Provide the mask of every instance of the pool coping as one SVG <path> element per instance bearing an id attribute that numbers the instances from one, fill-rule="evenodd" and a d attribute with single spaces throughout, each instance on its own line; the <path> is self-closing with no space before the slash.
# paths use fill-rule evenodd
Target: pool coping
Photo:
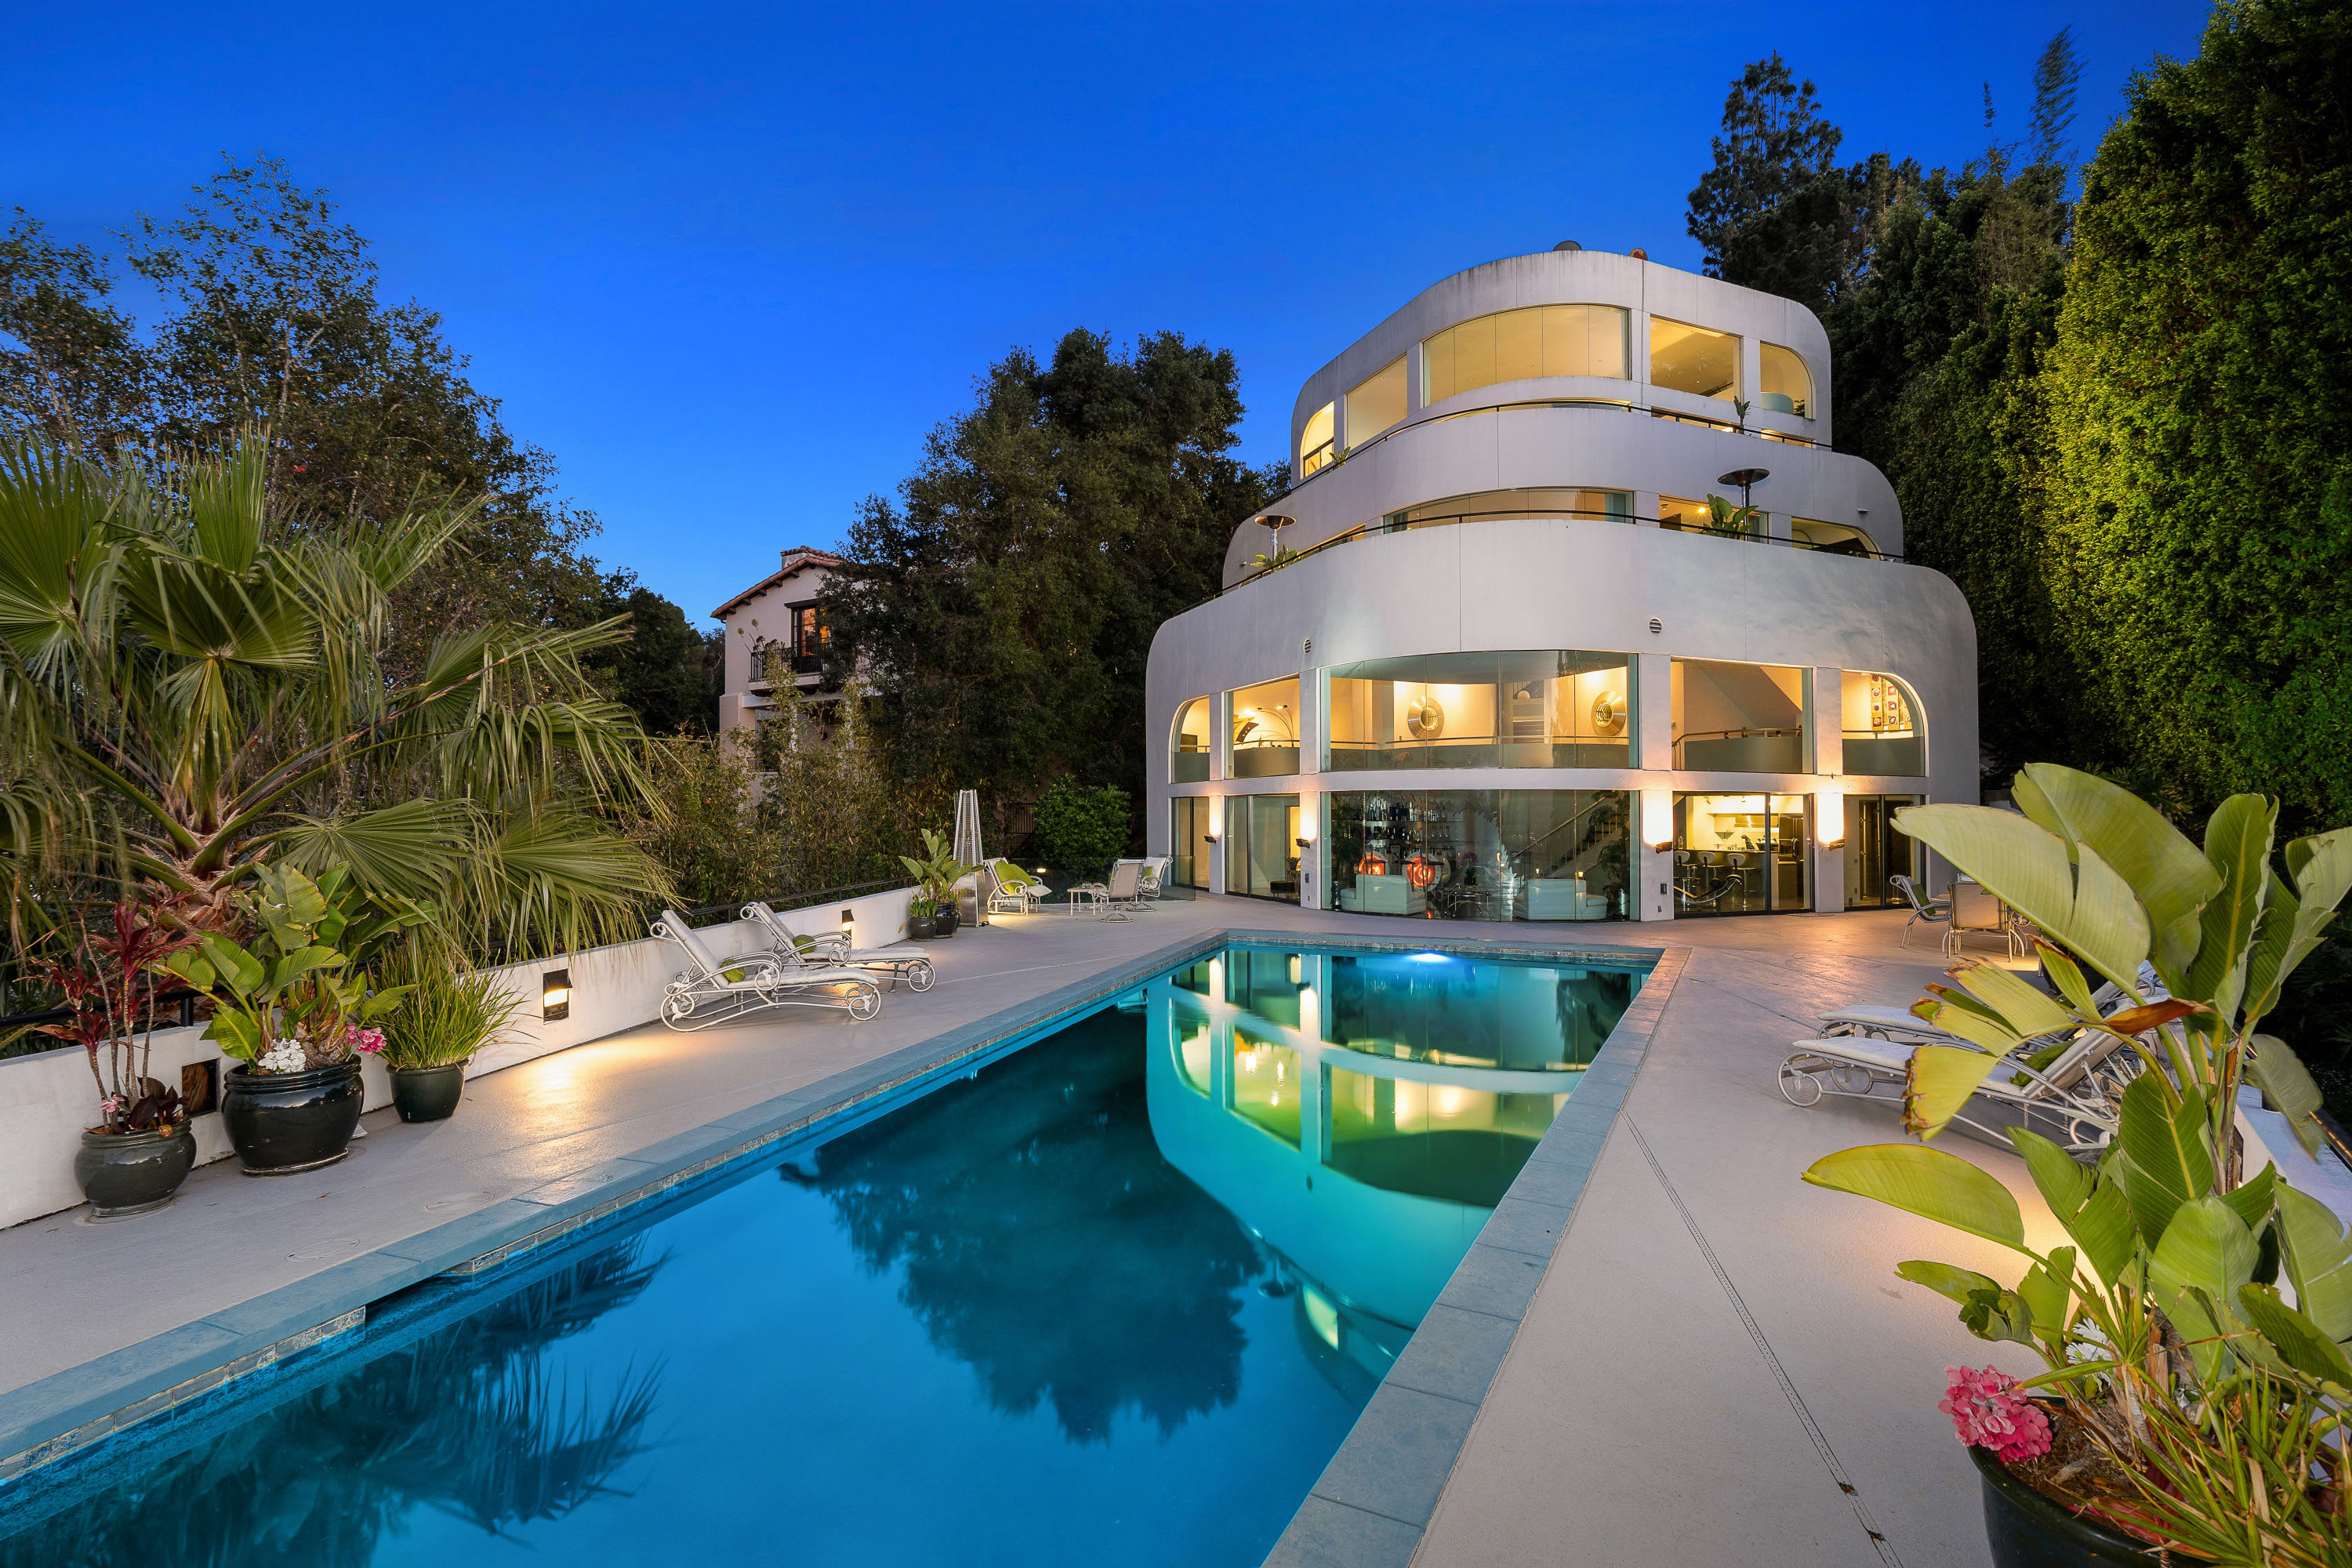
<path id="1" fill-rule="evenodd" d="M 1397 1359 L 1267 1557 L 1263 1568 L 1403 1568 L 1410 1563 L 1531 1301 L 1567 1233 L 1603 1145 L 1618 1120 L 1691 950 L 1663 948 L 1636 995 Z"/>
<path id="2" fill-rule="evenodd" d="M 434 1277 L 470 1277 L 559 1241 L 715 1170 L 847 1114 L 878 1116 L 925 1080 L 968 1066 L 1174 967 L 1233 943 L 1362 952 L 1447 952 L 1500 959 L 1650 961 L 1649 977 L 1528 1163 L 1558 1163 L 1559 1128 L 1581 1100 L 1622 1104 L 1619 1046 L 1633 1021 L 1645 1043 L 1654 1010 L 1644 1005 L 1671 963 L 1677 973 L 1683 951 L 1422 936 L 1417 939 L 1233 927 L 1202 931 L 1044 994 L 622 1156 L 607 1160 L 0 1395 L 0 1486 L 247 1376 L 318 1351 L 365 1322 L 371 1305 Z M 1439 1302 L 1446 1305 L 1472 1263 L 1467 1258 Z M 1520 1197 L 1530 1174 L 1524 1170 L 1504 1201 Z M 1340 1457 L 1367 1431 L 1370 1407 Z M 1448 1470 L 1460 1441 L 1444 1454 Z"/>

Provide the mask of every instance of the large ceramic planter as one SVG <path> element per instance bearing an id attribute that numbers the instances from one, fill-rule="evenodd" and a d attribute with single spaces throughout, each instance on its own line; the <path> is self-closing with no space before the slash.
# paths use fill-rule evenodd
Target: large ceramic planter
<path id="1" fill-rule="evenodd" d="M 388 1068 L 395 1109 L 404 1122 L 423 1122 L 446 1119 L 453 1113 L 462 1095 L 467 1060 L 452 1064 L 417 1068 Z"/>
<path id="2" fill-rule="evenodd" d="M 937 939 L 951 939 L 957 928 L 958 921 L 956 913 L 952 907 L 941 908 L 934 916 L 932 936 Z"/>
<path id="3" fill-rule="evenodd" d="M 1995 1568 L 2086 1568 L 2090 1565 L 2143 1565 L 2155 1568 L 2159 1559 L 2132 1538 L 2110 1527 L 2075 1515 L 2016 1477 L 1985 1447 L 1970 1444 L 1967 1451 L 1979 1471 L 1988 1542 Z"/>
<path id="4" fill-rule="evenodd" d="M 184 1120 L 171 1130 L 124 1133 L 84 1131 L 75 1161 L 75 1174 L 96 1219 L 112 1220 L 151 1212 L 169 1205 L 195 1162 L 195 1139 Z"/>
<path id="5" fill-rule="evenodd" d="M 931 940 L 935 931 L 935 919 L 932 915 L 909 915 L 908 923 L 908 938 L 915 941 Z"/>
<path id="6" fill-rule="evenodd" d="M 226 1072 L 221 1111 L 226 1132 L 248 1175 L 278 1175 L 318 1168 L 343 1158 L 360 1117 L 363 1093 L 358 1060 L 297 1073 L 262 1073 L 243 1063 Z"/>

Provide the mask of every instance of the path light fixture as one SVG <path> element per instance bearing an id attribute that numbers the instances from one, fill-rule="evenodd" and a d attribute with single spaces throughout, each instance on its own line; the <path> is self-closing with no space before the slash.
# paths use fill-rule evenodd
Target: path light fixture
<path id="1" fill-rule="evenodd" d="M 560 1021 L 568 1018 L 571 994 L 571 984 L 568 968 L 544 973 L 542 978 L 542 1020 L 549 1022 Z"/>

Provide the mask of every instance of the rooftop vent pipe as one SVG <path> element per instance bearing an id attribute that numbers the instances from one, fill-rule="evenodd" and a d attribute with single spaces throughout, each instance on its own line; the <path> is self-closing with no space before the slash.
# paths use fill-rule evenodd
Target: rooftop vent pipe
<path id="1" fill-rule="evenodd" d="M 1555 252 L 1569 251 L 1579 251 L 1582 249 L 1580 243 L 1573 240 L 1565 240 L 1556 245 L 1553 248 Z"/>

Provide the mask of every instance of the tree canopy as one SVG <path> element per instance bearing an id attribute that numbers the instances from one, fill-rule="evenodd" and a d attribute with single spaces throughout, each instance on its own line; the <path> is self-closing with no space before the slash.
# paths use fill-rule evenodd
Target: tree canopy
<path id="1" fill-rule="evenodd" d="M 893 500 L 869 497 L 850 530 L 844 567 L 824 590 L 832 679 L 862 668 L 873 684 L 872 723 L 898 774 L 941 787 L 977 787 L 1000 811 L 1006 797 L 1030 801 L 1055 773 L 1142 795 L 1144 677 L 1151 638 L 1164 619 L 1215 593 L 1231 528 L 1280 490 L 1280 468 L 1252 469 L 1232 455 L 1243 409 L 1234 356 L 1168 331 L 1146 336 L 1124 352 L 1083 328 L 1063 337 L 1047 363 L 1017 348 L 978 380 L 975 406 L 931 432 L 921 462 Z"/>

